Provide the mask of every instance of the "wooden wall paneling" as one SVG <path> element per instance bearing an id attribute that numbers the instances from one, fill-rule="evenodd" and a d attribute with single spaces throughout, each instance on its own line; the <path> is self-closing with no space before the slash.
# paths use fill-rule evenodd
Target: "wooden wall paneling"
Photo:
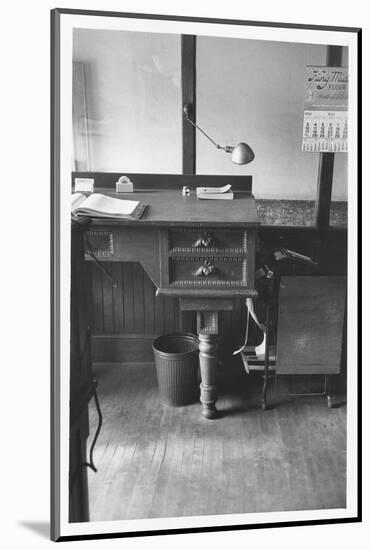
<path id="1" fill-rule="evenodd" d="M 243 310 L 245 307 L 245 300 L 235 300 L 234 307 L 231 313 L 231 322 L 233 334 L 235 334 L 239 342 L 242 338 L 243 339 L 245 331 L 245 326 L 243 320 Z"/>
<path id="2" fill-rule="evenodd" d="M 123 289 L 122 270 L 122 266 L 117 262 L 112 262 L 112 275 L 115 280 L 117 284 L 117 287 L 113 287 L 113 308 L 114 328 L 114 332 L 118 333 L 122 333 L 124 330 L 124 300 Z"/>
<path id="3" fill-rule="evenodd" d="M 103 305 L 102 282 L 102 272 L 95 264 L 91 263 L 91 265 L 92 298 L 93 313 L 92 318 L 92 331 L 96 333 L 103 332 Z"/>
<path id="4" fill-rule="evenodd" d="M 128 333 L 134 333 L 134 300 L 133 277 L 133 263 L 121 263 L 123 285 L 124 301 L 124 331 Z"/>
<path id="5" fill-rule="evenodd" d="M 88 318 L 88 325 L 92 334 L 94 331 L 94 316 L 93 285 L 92 262 L 87 262 L 83 261 L 84 270 L 84 274 L 83 278 L 88 286 L 87 296 L 88 296 L 87 302 Z"/>
<path id="6" fill-rule="evenodd" d="M 144 296 L 143 269 L 139 263 L 133 263 L 133 285 L 134 313 L 134 333 L 144 333 L 144 325 L 145 327 L 144 318 L 145 313 L 144 308 Z"/>
<path id="7" fill-rule="evenodd" d="M 233 309 L 230 311 L 223 311 L 219 313 L 220 335 L 219 341 L 229 350 L 234 349 L 243 340 L 245 327 L 243 322 L 242 313 L 244 305 L 244 300 L 237 299 L 233 301 Z"/>
<path id="8" fill-rule="evenodd" d="M 182 331 L 181 330 L 181 325 L 180 318 L 181 320 L 180 313 L 180 306 L 179 299 L 175 299 L 177 300 L 174 300 L 174 328 L 176 332 Z"/>
<path id="9" fill-rule="evenodd" d="M 143 272 L 144 280 L 143 278 L 144 295 L 143 293 L 144 305 L 144 332 L 147 334 L 156 332 L 155 317 L 155 311 L 156 307 L 155 300 L 156 300 L 155 293 L 155 287 L 151 280 L 145 272 Z"/>
<path id="10" fill-rule="evenodd" d="M 196 326 L 196 312 L 192 311 L 182 311 L 179 307 L 179 317 L 178 321 L 179 325 L 179 330 L 182 332 L 194 333 L 195 334 L 197 333 Z"/>
<path id="11" fill-rule="evenodd" d="M 112 364 L 113 363 L 137 363 L 153 362 L 152 342 L 156 335 L 148 334 L 128 334 L 107 334 L 93 335 L 92 340 L 92 354 L 94 363 Z"/>
<path id="12" fill-rule="evenodd" d="M 156 296 L 155 301 L 155 325 L 156 329 L 155 332 L 160 334 L 164 332 L 165 328 L 165 298 L 162 296 Z"/>
<path id="13" fill-rule="evenodd" d="M 104 332 L 113 333 L 114 331 L 114 326 L 113 303 L 113 285 L 111 280 L 107 277 L 103 275 L 102 278 L 103 302 L 103 328 Z M 107 262 L 105 266 L 108 272 L 112 273 L 112 262 Z"/>
<path id="14" fill-rule="evenodd" d="M 230 327 L 231 319 L 231 315 L 230 311 L 223 311 L 219 312 L 218 320 L 219 328 L 218 341 L 224 340 L 226 336 L 226 333 Z"/>
<path id="15" fill-rule="evenodd" d="M 336 275 L 339 274 L 346 274 L 348 266 L 347 249 L 347 231 L 340 230 L 330 227 L 322 236 L 320 259 L 320 263 L 322 268 L 323 273 Z"/>
<path id="16" fill-rule="evenodd" d="M 174 326 L 173 319 L 173 307 L 172 300 L 165 296 L 164 301 L 164 333 L 169 333 L 174 332 L 173 327 Z"/>
<path id="17" fill-rule="evenodd" d="M 321 237 L 319 231 L 315 228 L 281 227 L 264 226 L 259 229 L 259 261 L 262 263 L 269 263 L 272 259 L 272 251 L 276 248 L 285 247 L 310 257 L 319 262 L 322 274 L 344 275 L 347 271 L 347 228 L 330 228 Z M 297 271 L 301 271 L 298 266 Z"/>
<path id="18" fill-rule="evenodd" d="M 178 299 L 167 297 L 165 297 L 165 329 L 166 333 L 178 332 L 180 330 L 179 321 L 179 303 Z"/>
<path id="19" fill-rule="evenodd" d="M 272 260 L 272 251 L 277 248 L 284 247 L 308 256 L 315 260 L 319 260 L 320 252 L 320 233 L 315 227 L 288 227 L 261 226 L 258 231 L 258 241 L 259 245 L 258 260 L 261 264 L 265 263 L 269 265 Z"/>

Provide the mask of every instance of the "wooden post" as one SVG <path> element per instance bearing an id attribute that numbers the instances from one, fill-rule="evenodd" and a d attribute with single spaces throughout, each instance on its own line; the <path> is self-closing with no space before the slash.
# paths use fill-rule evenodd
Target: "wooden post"
<path id="1" fill-rule="evenodd" d="M 191 114 L 192 119 L 195 120 L 196 114 L 196 36 L 192 35 L 181 35 L 181 53 L 182 109 L 182 174 L 196 174 L 196 139 L 195 128 L 189 123 L 186 120 L 183 113 L 183 106 L 190 105 L 192 111 Z M 189 332 L 194 332 L 195 328 L 195 322 L 194 315 L 189 311 L 180 311 L 180 326 L 182 331 Z"/>
<path id="2" fill-rule="evenodd" d="M 317 186 L 317 192 L 315 210 L 315 226 L 321 231 L 325 230 L 329 227 L 330 210 L 333 176 L 334 159 L 335 153 L 326 152 L 324 153 L 320 153 Z M 342 56 L 342 46 L 328 46 L 326 64 L 328 66 L 341 66 Z"/>
<path id="3" fill-rule="evenodd" d="M 190 35 L 182 35 L 181 40 L 181 63 L 182 85 L 182 109 L 185 104 L 191 106 L 191 114 L 192 120 L 195 120 L 196 112 L 196 36 Z M 195 128 L 190 123 L 186 121 L 182 110 L 183 129 L 182 135 L 183 139 L 183 174 L 195 174 L 196 160 Z"/>

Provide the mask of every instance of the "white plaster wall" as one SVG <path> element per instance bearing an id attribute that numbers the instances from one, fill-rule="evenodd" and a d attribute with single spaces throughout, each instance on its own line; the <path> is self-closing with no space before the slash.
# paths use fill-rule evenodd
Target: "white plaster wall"
<path id="1" fill-rule="evenodd" d="M 245 141 L 250 144 L 257 156 L 250 165 L 237 166 L 232 164 L 229 155 L 217 150 L 199 133 L 197 139 L 197 174 L 245 174 L 253 176 L 253 191 L 258 198 L 314 199 L 316 191 L 319 153 L 301 153 L 301 141 L 304 94 L 304 71 L 306 65 L 326 65 L 326 46 L 206 37 L 197 37 L 197 121 L 218 143 L 234 145 L 240 141 Z M 346 197 L 346 154 L 336 154 L 333 198 L 343 201 Z"/>
<path id="2" fill-rule="evenodd" d="M 174 173 L 181 173 L 181 125 L 182 121 L 180 75 L 180 36 L 149 33 L 105 30 L 74 29 L 74 61 L 85 63 L 86 92 L 91 166 L 92 171 Z"/>

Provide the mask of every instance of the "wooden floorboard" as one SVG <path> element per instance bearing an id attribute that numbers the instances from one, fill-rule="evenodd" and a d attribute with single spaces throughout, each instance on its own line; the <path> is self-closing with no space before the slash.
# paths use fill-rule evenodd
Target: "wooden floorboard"
<path id="1" fill-rule="evenodd" d="M 122 366 L 98 366 L 94 372 L 99 382 L 98 389 L 104 420 L 94 455 L 98 473 L 88 472 L 90 501 L 90 520 L 94 521 L 296 510 L 307 510 L 346 507 L 346 405 L 328 410 L 325 399 L 316 397 L 294 398 L 287 396 L 285 383 L 281 383 L 276 391 L 272 381 L 268 398 L 273 407 L 264 412 L 259 407 L 261 380 L 259 375 L 235 375 L 221 378 L 218 406 L 223 416 L 213 421 L 202 418 L 199 403 L 177 408 L 163 406 L 159 399 L 154 365 L 132 365 Z M 91 429 L 88 446 L 94 433 L 97 421 L 96 412 L 92 401 L 89 412 Z"/>

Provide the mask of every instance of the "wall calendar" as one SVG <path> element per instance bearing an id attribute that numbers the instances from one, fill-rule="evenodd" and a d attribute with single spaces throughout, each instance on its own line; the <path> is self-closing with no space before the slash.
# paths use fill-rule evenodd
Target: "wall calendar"
<path id="1" fill-rule="evenodd" d="M 302 146 L 302 152 L 347 152 L 348 148 L 348 115 L 347 111 L 304 111 Z"/>
<path id="2" fill-rule="evenodd" d="M 329 67 L 307 66 L 305 73 L 305 91 L 302 139 L 302 152 L 348 152 L 348 68 L 340 67 Z"/>

